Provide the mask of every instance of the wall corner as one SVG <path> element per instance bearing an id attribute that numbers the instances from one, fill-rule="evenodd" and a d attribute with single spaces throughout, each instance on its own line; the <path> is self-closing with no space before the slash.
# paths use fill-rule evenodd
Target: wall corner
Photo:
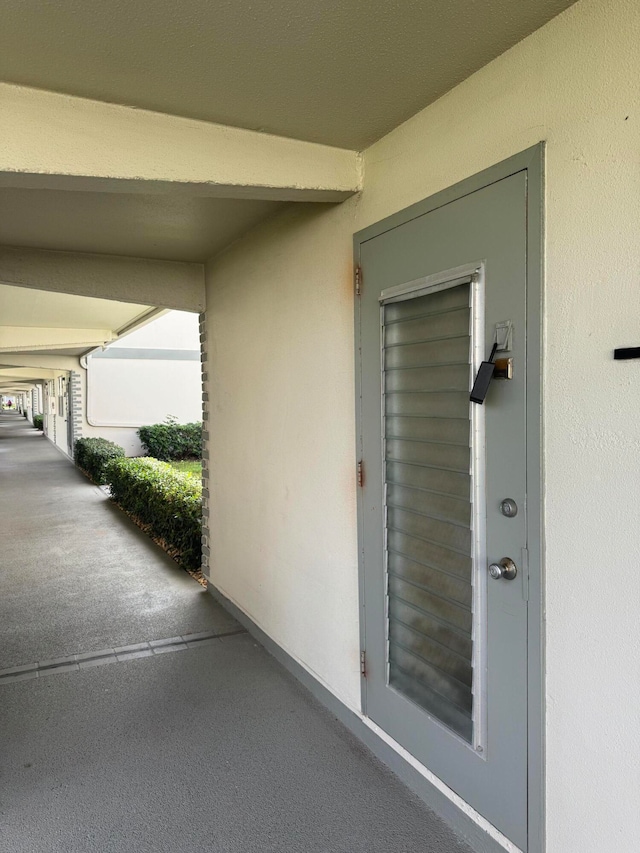
<path id="1" fill-rule="evenodd" d="M 202 502 L 202 546 L 201 571 L 209 580 L 210 570 L 209 560 L 210 556 L 209 499 L 209 448 L 210 444 L 209 423 L 209 389 L 208 356 L 206 319 L 206 312 L 199 314 L 199 324 L 201 359 L 202 397 Z"/>

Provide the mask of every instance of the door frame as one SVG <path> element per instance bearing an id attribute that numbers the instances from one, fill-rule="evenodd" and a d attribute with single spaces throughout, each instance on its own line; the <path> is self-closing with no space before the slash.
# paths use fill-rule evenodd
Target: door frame
<path id="1" fill-rule="evenodd" d="M 527 531 L 528 565 L 527 679 L 528 689 L 527 755 L 528 795 L 528 853 L 543 853 L 545 846 L 544 819 L 545 753 L 544 672 L 545 664 L 543 546 L 543 485 L 542 424 L 543 420 L 542 367 L 544 241 L 544 141 L 384 219 L 354 234 L 354 262 L 359 268 L 362 244 L 386 232 L 523 170 L 527 173 L 527 281 L 526 302 L 527 322 L 526 363 L 527 387 L 526 410 L 526 460 L 528 523 Z M 355 297 L 356 452 L 358 460 L 362 460 L 362 406 L 360 353 L 361 345 L 360 299 Z M 357 503 L 360 636 L 360 652 L 366 651 L 364 587 L 363 509 L 362 492 L 358 489 Z M 362 714 L 367 717 L 367 681 L 364 673 L 361 677 Z M 366 288 L 366 270 L 360 276 L 362 289 Z"/>

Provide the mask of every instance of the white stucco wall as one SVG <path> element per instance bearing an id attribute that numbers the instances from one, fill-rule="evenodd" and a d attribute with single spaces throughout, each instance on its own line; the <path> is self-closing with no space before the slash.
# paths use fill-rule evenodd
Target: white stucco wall
<path id="1" fill-rule="evenodd" d="M 210 475 L 213 582 L 352 708 L 359 702 L 358 590 L 356 546 L 356 516 L 353 375 L 353 305 L 350 251 L 352 225 L 344 219 L 345 209 L 293 208 L 209 266 L 208 341 L 212 446 Z"/>
<path id="2" fill-rule="evenodd" d="M 199 314 L 183 311 L 166 311 L 133 331 L 123 336 L 109 345 L 109 349 L 134 348 L 162 348 L 184 350 L 193 350 L 199 348 Z"/>
<path id="3" fill-rule="evenodd" d="M 636 507 L 640 504 L 640 362 L 613 362 L 613 347 L 640 344 L 640 5 L 632 0 L 583 0 L 365 152 L 364 193 L 340 206 L 291 208 L 247 236 L 206 266 L 212 446 L 211 529 L 213 582 L 353 709 L 359 707 L 353 370 L 352 232 L 539 142 L 547 141 L 544 416 L 547 721 L 546 825 L 548 853 L 633 853 L 640 837 L 639 783 L 640 603 L 638 576 L 640 536 Z"/>
<path id="4" fill-rule="evenodd" d="M 201 365 L 199 355 L 194 360 L 115 358 L 89 358 L 87 370 L 83 374 L 86 408 L 82 434 L 86 437 L 100 436 L 115 442 L 124 448 L 127 455 L 132 456 L 144 453 L 137 431 L 141 425 L 163 422 L 169 416 L 175 416 L 182 423 L 200 421 L 202 416 Z M 198 315 L 192 313 L 171 311 L 110 345 L 109 349 L 185 350 L 200 353 Z"/>

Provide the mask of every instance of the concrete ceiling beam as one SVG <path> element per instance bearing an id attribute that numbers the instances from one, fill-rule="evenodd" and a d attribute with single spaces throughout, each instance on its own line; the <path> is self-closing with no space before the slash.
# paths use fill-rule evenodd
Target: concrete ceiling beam
<path id="1" fill-rule="evenodd" d="M 40 368 L 36 370 L 32 368 L 12 368 L 6 369 L 0 369 L 0 383 L 11 382 L 26 382 L 33 383 L 39 380 L 51 379 L 55 378 L 58 373 L 54 369 Z"/>
<path id="2" fill-rule="evenodd" d="M 109 299 L 127 303 L 137 303 L 184 311 L 203 312 L 205 303 L 204 270 L 203 264 L 141 258 L 68 252 L 8 246 L 0 246 L 0 283 L 46 291 Z"/>
<path id="3" fill-rule="evenodd" d="M 21 391 L 25 391 L 30 390 L 36 386 L 40 380 L 36 379 L 35 378 L 29 381 L 18 381 L 14 380 L 9 377 L 5 378 L 0 377 L 0 391 L 5 392 L 17 393 Z"/>
<path id="4" fill-rule="evenodd" d="M 24 353 L 12 351 L 10 352 L 4 352 L 0 354 L 0 371 L 12 368 L 31 368 L 31 373 L 35 374 L 34 368 L 40 369 L 65 370 L 78 370 L 79 364 L 79 357 L 67 355 L 41 355 L 37 353 L 29 352 Z"/>
<path id="5" fill-rule="evenodd" d="M 0 352 L 31 352 L 39 350 L 63 349 L 82 346 L 88 348 L 101 346 L 116 339 L 117 335 L 112 330 L 106 329 L 52 328 L 17 326 L 0 326 Z"/>
<path id="6" fill-rule="evenodd" d="M 112 192 L 183 192 L 211 197 L 301 201 L 339 202 L 362 188 L 361 157 L 355 151 L 237 128 L 2 83 L 0 89 L 0 186 Z"/>

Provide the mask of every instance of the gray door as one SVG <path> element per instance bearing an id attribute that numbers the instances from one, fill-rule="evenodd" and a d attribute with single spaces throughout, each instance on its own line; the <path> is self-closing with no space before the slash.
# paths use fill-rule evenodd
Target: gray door
<path id="1" fill-rule="evenodd" d="M 526 360 L 527 184 L 524 170 L 382 232 L 360 244 L 363 290 L 360 299 L 360 422 L 364 479 L 361 498 L 361 541 L 366 658 L 365 703 L 367 715 L 523 850 L 527 845 L 527 741 Z M 471 403 L 468 396 L 478 368 L 497 340 L 499 358 L 512 360 L 512 379 L 493 379 L 483 405 Z M 509 557 L 518 569 L 514 579 L 490 577 L 489 566 Z"/>

